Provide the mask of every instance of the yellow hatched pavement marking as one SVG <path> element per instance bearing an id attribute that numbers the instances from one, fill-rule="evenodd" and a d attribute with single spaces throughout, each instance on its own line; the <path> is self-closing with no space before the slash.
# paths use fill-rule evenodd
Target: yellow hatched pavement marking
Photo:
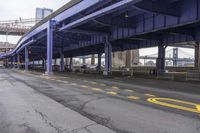
<path id="1" fill-rule="evenodd" d="M 135 100 L 140 99 L 140 97 L 132 96 L 127 96 L 128 99 L 132 99 Z"/>
<path id="2" fill-rule="evenodd" d="M 61 80 L 56 80 L 56 81 L 60 82 L 64 82 Z"/>
<path id="3" fill-rule="evenodd" d="M 113 86 L 110 88 L 115 89 L 119 89 L 119 87 Z"/>
<path id="4" fill-rule="evenodd" d="M 90 82 L 90 83 L 95 85 L 96 84 L 98 83 L 96 82 Z"/>
<path id="5" fill-rule="evenodd" d="M 197 105 L 196 107 L 199 112 L 200 110 L 200 105 Z"/>
<path id="6" fill-rule="evenodd" d="M 88 86 L 82 85 L 79 87 L 86 88 L 90 88 Z"/>
<path id="7" fill-rule="evenodd" d="M 126 92 L 135 92 L 133 90 L 125 89 Z"/>
<path id="8" fill-rule="evenodd" d="M 200 107 L 199 109 L 200 105 L 200 102 L 199 104 L 185 101 L 173 99 L 167 98 L 150 98 L 146 100 L 152 103 L 164 106 L 173 108 L 182 110 L 196 113 L 200 113 Z M 195 108 L 186 107 L 182 105 L 178 105 L 178 103 L 187 105 L 192 106 Z M 175 102 L 177 104 L 167 103 L 167 101 L 171 102 Z"/>
<path id="9" fill-rule="evenodd" d="M 98 88 L 92 88 L 92 90 L 97 91 L 102 91 L 102 89 Z"/>
<path id="10" fill-rule="evenodd" d="M 119 93 L 115 92 L 107 92 L 107 94 L 113 95 L 117 95 Z"/>
<path id="11" fill-rule="evenodd" d="M 100 84 L 100 86 L 107 86 L 104 84 Z"/>
<path id="12" fill-rule="evenodd" d="M 155 95 L 146 93 L 147 94 L 143 94 L 146 96 L 153 97 L 157 97 Z"/>
<path id="13" fill-rule="evenodd" d="M 88 82 L 90 81 L 84 80 L 82 81 L 84 82 Z"/>

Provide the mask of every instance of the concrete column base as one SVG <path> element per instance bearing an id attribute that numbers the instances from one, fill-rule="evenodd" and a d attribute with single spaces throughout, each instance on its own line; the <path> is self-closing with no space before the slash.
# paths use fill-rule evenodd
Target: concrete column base
<path id="1" fill-rule="evenodd" d="M 53 76 L 55 74 L 52 72 L 46 72 L 42 75 L 47 76 Z"/>
<path id="2" fill-rule="evenodd" d="M 103 71 L 103 76 L 106 77 L 111 77 L 112 76 L 112 72 Z"/>

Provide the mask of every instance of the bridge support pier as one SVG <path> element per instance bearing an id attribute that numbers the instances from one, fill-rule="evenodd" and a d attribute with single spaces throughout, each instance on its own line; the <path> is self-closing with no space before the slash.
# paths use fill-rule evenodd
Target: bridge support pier
<path id="1" fill-rule="evenodd" d="M 73 57 L 70 57 L 69 70 L 71 71 L 73 67 Z"/>
<path id="2" fill-rule="evenodd" d="M 102 53 L 98 53 L 98 63 L 97 70 L 100 71 L 101 69 L 101 59 Z"/>
<path id="3" fill-rule="evenodd" d="M 93 53 L 91 56 L 91 65 L 95 65 L 95 55 Z"/>
<path id="4" fill-rule="evenodd" d="M 53 31 L 54 27 L 53 29 L 55 22 L 54 20 L 50 20 L 48 21 L 47 34 L 47 62 L 46 67 L 47 71 L 46 69 L 46 74 L 49 75 L 53 74 L 52 68 L 52 64 L 53 50 Z"/>
<path id="5" fill-rule="evenodd" d="M 28 53 L 29 55 L 28 48 L 29 47 L 25 47 L 25 71 L 28 71 L 29 59 L 29 58 L 28 55 L 29 57 Z"/>
<path id="6" fill-rule="evenodd" d="M 200 71 L 200 42 L 196 42 L 195 47 L 195 69 L 199 71 Z"/>
<path id="7" fill-rule="evenodd" d="M 46 59 L 42 59 L 42 65 L 44 69 L 45 71 L 46 69 Z"/>
<path id="8" fill-rule="evenodd" d="M 20 68 L 20 54 L 17 54 L 17 66 L 19 70 Z"/>
<path id="9" fill-rule="evenodd" d="M 86 60 L 84 56 L 82 58 L 82 64 L 85 65 L 86 64 Z"/>
<path id="10" fill-rule="evenodd" d="M 106 35 L 105 42 L 105 69 L 103 73 L 104 76 L 108 76 L 111 75 L 112 69 L 112 46 L 108 39 L 108 38 Z"/>
<path id="11" fill-rule="evenodd" d="M 158 48 L 158 57 L 156 61 L 156 63 L 157 73 L 161 73 L 165 72 L 165 52 L 166 46 L 164 45 L 159 45 Z"/>
<path id="12" fill-rule="evenodd" d="M 65 70 L 64 59 L 64 54 L 62 48 L 60 51 L 60 71 L 64 71 Z"/>
<path id="13" fill-rule="evenodd" d="M 11 67 L 15 68 L 16 60 L 15 61 L 15 56 L 13 56 L 13 66 Z"/>

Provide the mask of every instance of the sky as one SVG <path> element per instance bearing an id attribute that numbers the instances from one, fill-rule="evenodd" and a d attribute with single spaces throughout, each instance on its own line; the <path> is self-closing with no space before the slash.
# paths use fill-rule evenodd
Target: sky
<path id="1" fill-rule="evenodd" d="M 49 8 L 54 10 L 54 11 L 61 7 L 63 5 L 70 1 L 71 0 L 0 0 L 0 1 L 4 1 L 0 3 L 0 21 L 9 20 L 15 20 L 20 18 L 25 19 L 35 18 L 35 12 L 36 8 Z M 16 44 L 20 38 L 19 36 L 8 36 L 8 42 L 13 43 L 11 44 Z M 6 40 L 6 36 L 1 36 L 0 34 L 0 42 L 5 42 Z"/>
<path id="2" fill-rule="evenodd" d="M 70 1 L 71 0 L 0 0 L 0 1 L 4 1 L 0 3 L 0 21 L 5 20 L 15 20 L 20 18 L 24 19 L 35 18 L 35 9 L 38 8 L 49 8 L 54 10 L 54 11 L 61 7 L 63 5 Z M 157 53 L 157 48 L 149 48 L 145 49 L 141 49 L 139 54 L 143 56 L 149 54 L 153 54 Z M 19 36 L 8 36 L 8 42 L 15 44 L 17 43 L 20 38 Z M 194 54 L 194 50 L 188 49 L 182 49 L 183 51 L 191 53 L 192 55 Z M 6 37 L 0 35 L 0 42 L 4 42 L 6 41 Z"/>

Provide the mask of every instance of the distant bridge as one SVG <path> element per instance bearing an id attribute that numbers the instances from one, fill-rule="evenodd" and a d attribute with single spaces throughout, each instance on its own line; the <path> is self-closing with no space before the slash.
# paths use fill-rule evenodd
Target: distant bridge
<path id="1" fill-rule="evenodd" d="M 194 62 L 195 59 L 194 59 L 192 54 L 188 53 L 177 48 L 172 48 L 174 49 L 170 49 L 165 52 L 165 56 L 166 54 L 165 60 L 169 60 L 173 61 L 173 65 L 177 66 L 176 65 L 178 64 L 176 63 L 181 61 L 188 62 Z M 156 53 L 154 54 L 142 56 L 138 57 L 141 59 L 148 60 L 156 60 L 158 58 L 158 54 Z M 182 57 L 187 55 L 189 57 L 185 58 L 187 57 L 184 58 Z"/>
<path id="2" fill-rule="evenodd" d="M 9 43 L 5 42 L 0 42 L 0 53 L 12 50 L 16 45 L 14 44 Z"/>
<path id="3" fill-rule="evenodd" d="M 40 21 L 40 20 L 33 18 L 31 19 L 26 19 L 12 20 L 0 21 L 0 35 L 10 35 L 21 36 L 23 35 L 30 30 L 32 26 L 36 24 L 36 23 Z"/>

